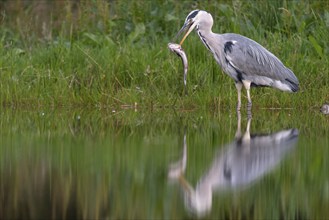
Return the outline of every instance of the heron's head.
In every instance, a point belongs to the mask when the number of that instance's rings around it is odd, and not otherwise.
[[[198,28],[197,29],[201,28],[205,30],[211,30],[211,28],[213,23],[213,19],[210,13],[207,12],[202,10],[192,10],[188,15],[185,20],[185,22],[183,26],[176,36],[177,37],[182,33],[186,31],[186,32],[180,43],[181,46],[182,44],[186,38],[191,32],[194,28]]]

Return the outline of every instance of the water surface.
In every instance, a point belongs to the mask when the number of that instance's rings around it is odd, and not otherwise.
[[[97,110],[19,110],[5,109],[1,112],[0,173],[0,219],[22,218],[27,219],[71,218],[84,219],[180,219],[193,218],[240,219],[309,218],[316,219],[329,217],[329,159],[329,117],[322,115],[318,112],[300,112],[296,110],[280,110],[276,111],[262,110],[255,111],[251,120],[242,112],[240,121],[235,112],[169,111],[159,111],[149,112],[126,110],[116,112]]]

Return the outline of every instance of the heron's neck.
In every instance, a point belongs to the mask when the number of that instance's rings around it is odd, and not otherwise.
[[[196,29],[198,31],[196,32],[200,32],[204,35],[207,35],[212,33],[212,27],[207,25],[198,25]]]
[[[211,48],[211,38],[213,34],[213,33],[210,28],[208,29],[203,29],[205,28],[201,29],[199,29],[201,28],[197,29],[197,33],[199,36],[204,45],[211,51],[212,51]]]

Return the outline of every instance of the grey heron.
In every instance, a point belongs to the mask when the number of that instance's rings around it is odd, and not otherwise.
[[[182,32],[187,31],[179,44],[182,45],[184,41],[193,29],[195,29],[202,42],[212,53],[215,59],[225,73],[234,79],[238,95],[237,111],[239,111],[241,107],[241,92],[243,85],[247,91],[248,105],[248,110],[251,110],[252,103],[250,95],[250,87],[254,86],[273,87],[283,91],[296,92],[299,90],[299,83],[297,78],[292,71],[288,68],[273,54],[258,43],[253,40],[241,35],[232,33],[218,34],[212,32],[213,18],[211,14],[202,10],[193,10],[186,18],[183,26],[176,36],[179,36]]]

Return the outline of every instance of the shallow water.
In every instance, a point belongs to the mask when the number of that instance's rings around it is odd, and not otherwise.
[[[63,110],[53,111],[40,110],[32,111],[4,109],[1,111],[0,178],[0,219],[24,218],[39,219],[60,218],[75,219],[184,219],[188,218],[223,219],[244,219],[309,218],[316,219],[329,217],[329,134],[329,117],[316,111],[302,112],[295,110],[258,110],[253,112],[253,118],[249,121],[244,111],[239,119],[235,112],[215,112],[160,111],[148,112],[128,110],[114,112],[110,111]]]

